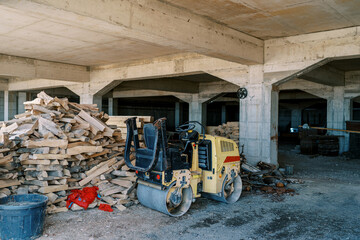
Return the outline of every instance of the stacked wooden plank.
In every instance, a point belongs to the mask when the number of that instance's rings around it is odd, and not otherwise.
[[[121,135],[123,139],[126,139],[127,129],[125,121],[126,120],[129,118],[133,117],[134,116],[109,116],[109,120],[107,122],[108,125],[112,126],[116,126],[117,129],[121,131]],[[139,140],[142,141],[143,141],[143,128],[144,124],[148,123],[152,123],[154,122],[154,118],[151,116],[135,116],[137,117],[136,121],[139,135]]]
[[[23,181],[21,174],[21,168],[19,162],[17,158],[18,155],[13,151],[16,146],[15,142],[9,140],[9,136],[8,132],[12,132],[4,125],[0,130],[0,189],[0,198],[5,197],[17,193],[18,188],[21,183],[19,180]]]
[[[125,142],[122,138],[120,130],[111,128],[104,123],[108,120],[108,115],[98,111],[96,105],[71,103],[66,99],[53,98],[41,91],[35,100],[24,103],[26,112],[15,116],[13,120],[3,122],[0,131],[0,170],[1,174],[0,185],[0,196],[18,193],[20,188],[22,193],[40,193],[48,196],[50,205],[48,211],[53,213],[67,210],[65,206],[66,196],[71,189],[81,188],[86,185],[100,185],[106,181],[115,186],[120,186],[124,188],[120,191],[108,190],[104,200],[110,197],[121,204],[130,199],[124,195],[130,196],[135,200],[135,195],[130,195],[135,187],[134,174],[128,172],[124,165],[123,155]],[[118,180],[119,171],[126,178]],[[130,185],[129,180],[132,184],[131,188],[125,187]],[[119,204],[118,208],[123,209]],[[115,175],[110,174],[115,171]]]
[[[234,140],[238,145],[239,143],[239,122],[228,122],[218,126],[211,126],[207,127],[207,133],[211,135],[220,136],[228,138]]]

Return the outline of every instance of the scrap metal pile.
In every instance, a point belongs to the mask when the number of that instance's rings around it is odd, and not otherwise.
[[[288,183],[300,183],[299,180],[290,179],[285,177],[283,173],[279,171],[276,165],[260,162],[255,166],[250,165],[244,161],[241,166],[241,175],[243,183],[243,187],[244,191],[259,193],[271,194],[274,200],[281,201],[283,200],[282,194],[287,194],[292,196],[296,194],[294,189],[288,187]]]

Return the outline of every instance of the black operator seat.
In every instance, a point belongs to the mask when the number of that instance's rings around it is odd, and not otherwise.
[[[145,144],[146,144],[146,148],[141,148],[137,149],[136,154],[136,166],[146,168],[152,161],[155,158],[157,149],[156,149],[158,141],[158,130],[154,125],[150,123],[151,124],[145,124],[143,128]]]

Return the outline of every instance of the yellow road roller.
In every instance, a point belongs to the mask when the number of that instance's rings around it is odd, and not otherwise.
[[[242,191],[242,182],[239,175],[241,159],[237,144],[232,140],[222,137],[213,136],[205,134],[205,129],[203,125],[196,121],[190,121],[176,128],[180,138],[181,146],[169,146],[166,134],[166,118],[157,119],[154,123],[145,124],[143,128],[143,135],[146,147],[140,148],[139,143],[139,136],[136,121],[136,117],[126,120],[127,130],[127,135],[125,151],[125,161],[127,166],[136,172],[138,185],[137,190],[137,196],[140,203],[145,206],[150,208],[175,217],[181,216],[187,212],[196,198],[202,196],[226,203],[234,203],[239,199]],[[132,161],[131,153],[135,153],[136,158]],[[201,129],[200,133],[195,129]]]

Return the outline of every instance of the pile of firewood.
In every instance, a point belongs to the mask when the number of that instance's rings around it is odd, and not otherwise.
[[[225,125],[225,123],[221,125],[217,126],[215,126],[207,127],[207,133],[211,135],[220,136],[221,136],[234,140],[238,145],[239,143],[239,122],[227,122]]]
[[[41,91],[35,100],[24,103],[26,112],[15,116],[13,120],[3,122],[0,132],[0,197],[12,194],[36,193],[43,194],[49,197],[48,213],[67,211],[65,199],[70,189],[79,189],[86,186],[98,186],[102,197],[101,201],[95,202],[92,208],[103,201],[122,210],[135,202],[135,178],[134,173],[129,171],[124,162],[123,155],[125,142],[119,129],[114,129],[105,124],[109,116],[99,111],[96,105],[71,103],[66,99],[53,98]]]

